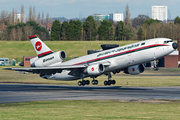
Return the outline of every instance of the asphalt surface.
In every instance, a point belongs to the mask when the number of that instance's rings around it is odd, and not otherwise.
[[[95,99],[110,100],[112,99],[127,100],[133,101],[138,100],[144,100],[163,99],[180,99],[180,87],[129,87],[113,86],[109,87],[99,86],[80,86],[82,87],[76,86],[71,86],[51,85],[34,85],[14,84],[0,84],[0,103],[7,103],[24,102],[37,101],[58,100],[91,100]]]

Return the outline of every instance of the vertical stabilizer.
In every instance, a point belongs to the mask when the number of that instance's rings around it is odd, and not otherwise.
[[[40,58],[53,53],[53,51],[43,42],[35,35],[31,35],[33,36],[29,36],[29,38],[38,56],[38,58]]]

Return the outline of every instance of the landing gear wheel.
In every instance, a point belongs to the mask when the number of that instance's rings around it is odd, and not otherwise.
[[[89,85],[91,83],[89,82],[91,81],[87,80],[85,81],[86,85]]]
[[[95,80],[96,86],[98,84],[98,80]]]
[[[108,85],[108,81],[104,81],[104,85],[107,86]]]
[[[92,85],[97,85],[98,84],[98,80],[92,80]]]
[[[83,86],[87,83],[85,81],[82,81],[82,86]]]
[[[95,85],[95,80],[92,80],[92,85]]]
[[[111,80],[108,80],[108,85],[110,86],[112,84]]]
[[[79,80],[78,85],[81,86],[82,84],[81,80],[80,82]]]
[[[116,82],[117,81],[113,80],[112,79],[111,84],[115,85],[113,84],[116,84]]]

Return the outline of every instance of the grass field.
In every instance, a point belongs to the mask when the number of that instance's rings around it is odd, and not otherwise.
[[[68,58],[78,57],[87,54],[87,50],[94,50],[101,49],[100,45],[103,44],[111,44],[111,42],[109,41],[45,41],[45,45],[46,44],[55,52],[60,51],[62,50],[66,52]],[[0,41],[0,47],[1,51],[0,54],[0,58],[7,58],[12,59],[17,58],[21,58],[24,56],[37,56],[37,55],[30,41]],[[112,41],[112,44],[119,44],[120,46],[136,42],[138,41]]]
[[[179,115],[180,107],[180,101],[169,101],[165,100],[157,101],[158,100],[150,101],[130,102],[126,101],[112,100],[79,100],[75,101],[46,101],[38,102],[20,103],[16,103],[0,104],[0,119],[3,120],[10,120],[8,119],[17,120],[31,119],[36,120],[95,120],[93,119],[100,120],[107,120],[111,119],[116,120],[123,120],[130,119],[139,120],[143,119],[158,120],[176,120],[180,119],[180,113]]]

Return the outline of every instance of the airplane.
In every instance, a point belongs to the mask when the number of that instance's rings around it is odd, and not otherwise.
[[[112,76],[111,77],[111,72],[115,74],[121,72],[119,71],[124,71],[125,74],[136,75],[144,72],[145,68],[144,64],[154,60],[154,69],[158,69],[157,65],[157,61],[177,49],[178,44],[167,38],[156,38],[143,41],[107,50],[80,57],[64,62],[62,61],[66,59],[66,53],[63,51],[54,52],[42,41],[35,35],[29,36],[29,37],[29,38],[38,56],[30,60],[31,67],[13,68],[3,68],[6,70],[11,70],[25,72],[30,72],[34,74],[39,74],[41,78],[47,79],[58,80],[75,80],[82,79],[82,81],[78,81],[78,85],[81,86],[89,85],[91,81],[83,79],[88,77],[92,78],[92,85],[97,85],[99,81],[94,79],[103,74],[108,75],[108,80],[104,80],[104,86],[117,84],[115,80],[111,80]]]

